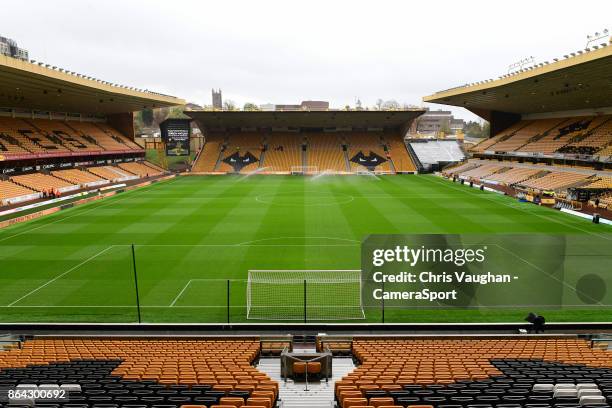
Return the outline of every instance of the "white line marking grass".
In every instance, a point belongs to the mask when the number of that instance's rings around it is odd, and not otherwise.
[[[174,307],[179,298],[180,298],[187,289],[193,280],[194,279],[190,279],[185,285],[183,288],[177,295],[174,299],[169,306],[170,307]]]
[[[498,200],[494,197],[508,198],[505,196],[501,196],[494,194],[490,197],[485,191],[483,195],[471,188],[463,188],[456,186],[449,180],[446,181],[451,185],[446,184],[444,180],[437,181],[432,177],[427,177],[426,179],[436,184],[445,185],[458,191],[462,191],[473,195],[477,195],[489,201],[497,203],[513,209],[518,210],[555,223],[569,227],[582,232],[608,240],[612,240],[612,237],[599,234],[586,230],[575,225],[564,222],[533,211],[528,210],[523,207],[517,207],[509,203],[505,202],[505,200]]]
[[[64,272],[56,276],[45,283],[32,290],[6,306],[11,307],[17,303],[35,293],[52,283],[85,264],[97,257],[101,255],[113,247],[114,246],[109,246],[90,257]]]

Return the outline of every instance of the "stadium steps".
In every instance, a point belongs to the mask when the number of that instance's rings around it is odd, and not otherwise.
[[[392,174],[396,174],[397,173],[394,161],[393,160],[388,149],[387,145],[383,145],[384,150],[387,154],[388,162],[389,160],[390,170],[394,173]]]
[[[224,144],[221,144],[220,147],[218,154],[217,160],[213,168],[213,171],[218,171],[218,170],[223,158],[223,154],[225,150],[224,148],[225,144],[225,141]]]
[[[415,165],[416,165],[417,171],[421,172],[426,170],[425,166],[423,164],[414,150],[412,146],[411,146],[409,142],[407,145],[407,149],[409,156]]]
[[[306,169],[308,164],[308,155],[307,148],[304,148],[303,146],[301,147],[302,151],[302,162],[301,164],[303,169]]]
[[[348,148],[346,149],[343,148],[343,153],[346,167],[346,171],[349,172],[351,171],[350,160],[348,154]]]
[[[266,150],[262,150],[260,156],[259,160],[259,164],[258,168],[261,169],[263,169],[265,166],[264,161],[265,163],[265,160]]]
[[[261,371],[269,375],[271,379],[277,381],[279,385],[279,406],[283,408],[334,408],[334,384],[344,376],[356,369],[351,358],[347,357],[339,357],[333,358],[333,376],[328,382],[322,381],[309,382],[308,387],[309,391],[305,391],[305,382],[295,382],[289,379],[286,382],[280,375],[280,358],[266,358],[260,358],[257,368]]]

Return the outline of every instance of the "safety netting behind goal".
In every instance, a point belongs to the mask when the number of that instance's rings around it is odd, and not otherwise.
[[[364,319],[364,314],[361,295],[361,275],[359,270],[252,270],[248,272],[247,295],[247,318],[259,320],[291,320],[310,321]]]

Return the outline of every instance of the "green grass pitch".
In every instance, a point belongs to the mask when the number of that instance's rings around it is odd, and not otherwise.
[[[246,276],[249,269],[360,269],[360,240],[367,234],[406,233],[562,233],[601,235],[609,233],[610,228],[496,194],[478,191],[429,175],[407,176],[334,176],[312,177],[286,176],[202,176],[180,177],[0,230],[0,322],[133,322],[137,320],[130,244],[135,244],[143,322],[183,322],[222,323],[227,320],[227,279],[231,279],[229,317],[232,322],[246,322]],[[526,310],[453,310],[385,310],[386,322],[520,322]],[[563,310],[537,310],[551,321],[608,321],[610,309],[601,306]],[[366,321],[377,322],[381,320],[381,310],[365,309]]]

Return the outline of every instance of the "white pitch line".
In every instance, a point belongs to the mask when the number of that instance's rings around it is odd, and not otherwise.
[[[186,290],[193,280],[191,278],[187,283],[174,299],[170,305],[168,306],[170,307],[174,307],[174,306],[178,300]]]
[[[64,272],[60,274],[43,284],[24,295],[11,303],[6,307],[11,307],[22,300],[59,279],[71,272],[77,269],[83,265],[114,247],[111,245],[100,251],[94,255],[81,262],[75,266]]]
[[[151,187],[150,189],[132,191],[134,193],[124,196],[117,199],[104,202],[100,205],[96,206],[85,211],[81,211],[75,214],[62,218],[58,220],[52,221],[16,234],[1,238],[0,237],[0,242],[25,234],[56,223],[75,217],[89,213],[98,209],[133,197],[138,196],[144,193],[151,191]],[[152,188],[163,184],[159,182],[154,184],[150,185]],[[98,202],[94,201],[90,204],[95,204]],[[113,196],[108,198],[111,199],[116,196]],[[176,178],[171,180],[169,181],[176,180]],[[149,187],[149,186],[146,186],[142,188]],[[107,200],[102,199],[103,201]],[[130,193],[130,191],[126,192]]]
[[[575,225],[566,223],[550,217],[531,211],[524,209],[526,208],[516,207],[505,202],[492,199],[486,194],[480,195],[471,188],[467,189],[462,188],[452,185],[447,185],[448,187],[453,189],[459,191],[467,192],[474,196],[478,195],[487,200],[496,203],[501,204],[507,207],[527,213],[535,216],[541,218],[584,232],[588,234],[602,238],[608,240],[612,239],[608,237],[586,230]],[[445,184],[445,181],[438,182],[434,181],[433,177],[427,177],[426,179],[431,181],[435,184]]]
[[[500,305],[478,306],[462,306],[458,309],[498,308],[496,309],[519,308],[526,308],[537,307],[563,309],[564,308],[591,308],[612,307],[612,304],[592,305],[579,304],[573,305],[556,305]],[[22,306],[13,306],[12,309],[19,308],[136,308],[136,305],[26,305]],[[163,305],[140,305],[141,308],[221,308],[226,309],[228,305],[177,305],[173,306]],[[422,306],[389,306],[385,305],[385,309],[452,309],[456,309],[455,307],[446,305],[438,306],[434,305]],[[320,305],[322,306],[313,306],[310,308],[357,308],[352,306]],[[230,308],[246,308],[246,305],[231,305]],[[259,308],[276,308],[279,306],[256,306]],[[286,307],[303,308],[303,305],[291,305]],[[0,306],[0,309],[8,307],[6,306]]]
[[[259,244],[247,245],[238,243],[240,244],[134,244],[135,248],[142,247],[234,247],[238,248],[243,247],[313,247],[355,247],[360,245],[356,243],[354,244]],[[121,246],[128,247],[132,244],[121,244],[116,246]]]
[[[562,285],[575,291],[577,291],[577,288],[571,285],[564,280],[561,280],[554,275],[546,271],[529,261],[525,259],[521,256],[506,248],[502,246],[497,244],[492,244],[498,247],[503,250],[509,253],[528,265],[537,270],[556,281]],[[591,297],[587,294],[584,294],[589,298],[597,303],[598,305],[603,306],[603,304],[595,299]]]

